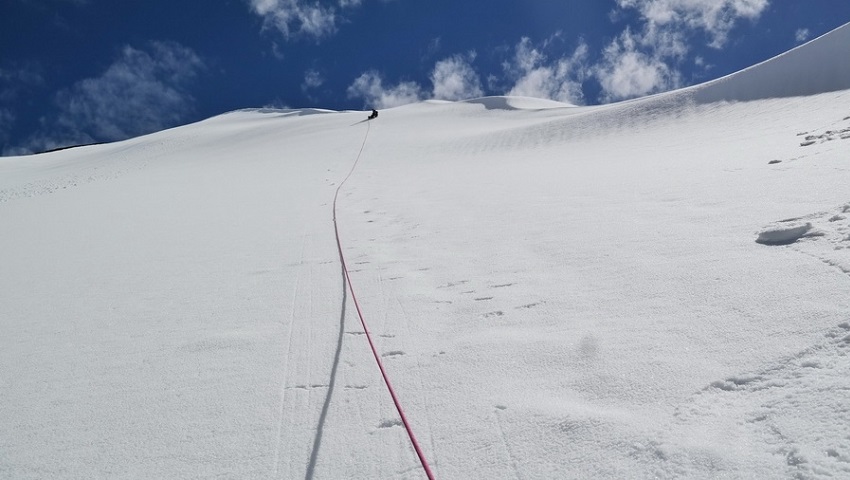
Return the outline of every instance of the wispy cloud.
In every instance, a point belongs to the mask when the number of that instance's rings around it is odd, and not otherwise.
[[[324,84],[326,80],[323,74],[317,70],[312,68],[305,71],[303,80],[301,85],[301,89],[306,98],[311,102],[316,103],[320,102],[319,98],[316,95],[317,90]]]
[[[630,25],[605,48],[602,60],[593,70],[603,89],[601,101],[613,101],[645,95],[682,86],[682,76],[678,68],[691,50],[690,43],[699,32],[708,38],[707,46],[721,50],[727,43],[730,32],[740,21],[756,21],[769,5],[769,0],[617,0],[618,10],[612,11],[612,18],[616,19],[628,11],[638,12],[640,27],[633,30]]]
[[[18,154],[72,144],[120,140],[173,126],[184,120],[194,109],[194,100],[186,88],[205,67],[199,56],[190,49],[174,42],[153,42],[146,51],[127,46],[123,48],[118,58],[100,76],[82,80],[56,94],[56,116],[42,119],[42,128],[30,137],[26,144],[15,149]]]
[[[315,0],[246,0],[252,12],[263,18],[264,29],[277,32],[286,40],[302,37],[320,40],[334,34],[338,31],[338,25],[345,22],[345,10],[360,7],[365,0],[337,0],[332,4],[323,4]]]
[[[416,102],[426,98],[420,86],[414,82],[401,82],[392,86],[385,86],[382,75],[378,71],[370,70],[359,76],[347,90],[349,98],[362,98],[366,105],[372,108],[389,108]]]
[[[273,29],[280,33],[286,40],[298,35],[305,35],[319,39],[336,32],[337,14],[335,8],[323,6],[316,2],[308,2],[301,0],[249,0],[249,4],[252,11],[264,19],[264,28]]]
[[[571,55],[549,60],[543,52],[550,39],[539,46],[533,45],[529,38],[523,38],[512,50],[512,57],[503,63],[503,70],[510,83],[510,87],[504,87],[504,83],[491,75],[489,90],[503,92],[507,94],[551,99],[576,104],[583,103],[582,82],[590,72],[587,62],[588,46],[582,41]],[[374,70],[366,72],[356,79],[348,89],[348,98],[362,98],[366,104],[382,109],[432,98],[442,100],[454,101],[486,96],[480,75],[473,66],[476,56],[475,51],[465,54],[455,54],[436,62],[430,74],[432,87],[430,91],[415,82],[404,82],[394,85],[386,85],[381,74]]]
[[[811,37],[811,33],[809,29],[805,28],[801,28],[795,31],[795,39],[797,43],[802,43],[807,41]]]
[[[636,9],[646,23],[646,34],[650,36],[655,32],[667,33],[682,29],[694,31],[700,30],[706,33],[710,39],[709,46],[716,48],[722,48],[727,41],[729,32],[741,20],[756,20],[769,5],[769,0],[616,0],[620,9]]]
[[[304,79],[302,83],[302,90],[305,91],[317,88],[324,84],[325,80],[321,73],[318,70],[310,69],[305,72]]]
[[[432,90],[428,91],[416,82],[404,81],[394,85],[386,85],[380,72],[373,70],[368,71],[359,76],[347,89],[349,98],[358,98],[363,99],[366,106],[377,108],[389,108],[420,101],[427,99],[436,99],[453,101],[479,97],[484,95],[479,76],[471,64],[475,58],[475,53],[471,52],[464,55],[457,54],[436,62],[429,77],[432,83]]]
[[[507,95],[526,96],[551,99],[568,103],[579,104],[584,102],[582,84],[588,73],[587,59],[589,50],[587,44],[582,41],[570,56],[561,57],[550,61],[542,50],[551,39],[542,46],[534,46],[529,38],[523,37],[514,49],[514,55],[512,59],[504,64],[504,68],[510,77],[516,78]]]
[[[475,57],[474,52],[465,56],[456,55],[437,62],[430,76],[433,86],[433,97],[437,99],[455,101],[483,96],[480,78],[471,65]]]
[[[602,101],[607,102],[636,97],[676,88],[681,85],[681,76],[677,70],[670,67],[656,51],[641,51],[640,46],[640,38],[632,34],[631,30],[627,29],[605,49],[601,62],[594,67],[593,71],[602,86]]]
[[[615,23],[626,17],[633,20],[597,54],[591,54],[590,47],[582,38],[570,53],[564,54],[562,33],[558,33],[538,44],[524,36],[510,51],[509,57],[502,63],[502,75],[487,75],[489,92],[503,92],[508,95],[544,98],[575,104],[586,104],[584,85],[590,79],[596,80],[601,88],[597,101],[610,102],[643,96],[682,87],[686,83],[681,69],[689,62],[706,70],[712,67],[702,56],[692,56],[694,42],[703,40],[708,48],[721,49],[728,43],[731,32],[741,22],[757,20],[769,5],[769,0],[616,0],[616,7],[610,16]],[[455,100],[486,95],[480,80],[481,76],[473,66],[475,55],[455,55],[436,62],[430,77],[433,87],[432,92],[412,81],[387,86],[379,72],[372,70],[361,75],[348,89],[349,98],[362,98],[369,104],[385,108],[428,98]]]

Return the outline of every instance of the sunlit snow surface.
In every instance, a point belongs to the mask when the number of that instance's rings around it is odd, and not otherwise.
[[[366,139],[359,165],[340,193],[338,218],[354,287],[380,353],[428,459],[439,478],[850,478],[850,63],[850,26],[734,76],[685,90],[601,107],[575,107],[531,99],[496,97],[455,103],[429,102],[382,111],[376,122],[364,123],[365,112],[245,110],[132,140],[0,161],[0,478],[423,478],[423,473],[383,385],[343,282],[333,230],[331,202]]]

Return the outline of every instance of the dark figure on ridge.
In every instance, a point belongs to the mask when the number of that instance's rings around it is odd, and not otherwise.
[[[378,117],[378,111],[373,109],[372,112],[372,113],[368,118],[369,120],[374,119]]]

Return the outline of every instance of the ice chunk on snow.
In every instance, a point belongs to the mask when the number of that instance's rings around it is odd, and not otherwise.
[[[803,225],[796,225],[773,228],[763,231],[759,234],[756,242],[765,245],[788,245],[794,243],[808,233],[812,226],[810,222]]]

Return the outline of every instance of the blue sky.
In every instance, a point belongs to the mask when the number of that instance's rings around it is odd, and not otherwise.
[[[118,140],[198,120],[238,108],[263,107],[350,109],[384,108],[431,98],[455,100],[480,96],[512,94],[543,97],[585,105],[613,102],[695,84],[740,70],[850,22],[850,2],[843,0],[492,0],[484,2],[452,0],[3,0],[0,10],[0,153],[7,155],[41,151],[65,145]]]

